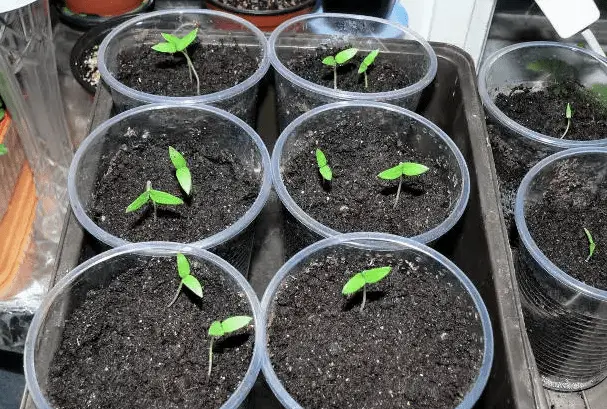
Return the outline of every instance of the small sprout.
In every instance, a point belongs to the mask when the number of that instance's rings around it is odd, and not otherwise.
[[[8,153],[8,150],[4,144],[0,144],[0,156],[4,155]]]
[[[364,59],[361,64],[358,70],[358,74],[364,74],[365,88],[366,90],[368,87],[368,82],[367,71],[369,67],[375,60],[379,53],[379,50],[374,50],[369,53]]]
[[[197,37],[198,28],[196,28],[181,38],[171,34],[161,33],[162,36],[167,42],[162,42],[152,46],[152,49],[159,52],[172,54],[179,52],[185,56],[189,69],[190,81],[192,81],[192,74],[194,74],[197,85],[197,95],[200,95],[200,79],[190,58],[187,52],[187,47],[191,45]]]
[[[344,286],[342,290],[342,295],[349,295],[359,291],[362,287],[363,291],[363,300],[360,308],[360,312],[363,311],[366,301],[366,285],[375,283],[380,281],[390,273],[392,268],[388,266],[384,267],[380,267],[362,271],[352,276]]]
[[[191,173],[187,165],[187,162],[181,153],[169,145],[169,154],[171,161],[174,166],[176,170],[176,176],[179,183],[184,192],[189,195],[191,191],[192,184]]]
[[[215,339],[236,331],[247,326],[252,321],[252,317],[248,316],[234,316],[228,318],[221,322],[219,321],[214,321],[210,326],[208,330],[208,335],[210,336],[209,359],[209,363],[207,375],[207,378],[210,378],[212,368],[213,352],[213,344]]]
[[[334,89],[337,90],[337,66],[344,64],[354,57],[357,54],[358,50],[357,48],[349,48],[339,52],[334,56],[329,56],[325,57],[322,61],[323,64],[333,67],[334,81]]]
[[[567,102],[565,116],[567,120],[567,125],[565,130],[561,137],[562,140],[566,135],[570,127],[572,115],[571,105],[568,103]]]
[[[393,208],[396,208],[398,204],[400,196],[401,189],[403,176],[407,176],[409,177],[421,175],[430,169],[424,165],[416,163],[410,162],[401,162],[401,163],[378,174],[378,177],[385,180],[394,180],[398,178],[399,182],[397,194]]]
[[[332,171],[329,165],[325,155],[320,149],[316,149],[316,158],[319,170],[320,173],[324,180],[329,181],[333,180],[332,179]]]
[[[584,231],[588,239],[589,245],[589,254],[587,258],[586,257],[586,262],[588,262],[594,254],[597,245],[596,244],[592,236],[590,231],[584,227]]]
[[[135,211],[139,209],[150,201],[152,201],[154,208],[154,222],[157,218],[157,204],[166,205],[180,205],[184,203],[182,199],[168,193],[161,191],[152,189],[151,181],[148,181],[146,185],[146,191],[139,196],[127,207],[125,212],[127,213]]]
[[[184,285],[197,296],[202,299],[203,293],[202,286],[198,279],[190,273],[190,266],[189,262],[183,254],[179,253],[177,255],[177,268],[178,274],[181,279],[179,286],[175,295],[171,301],[167,306],[167,308],[173,305],[178,298],[182,288]]]

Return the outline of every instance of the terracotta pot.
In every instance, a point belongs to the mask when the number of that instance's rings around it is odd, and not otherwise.
[[[313,11],[315,4],[315,0],[309,0],[299,6],[282,10],[269,10],[259,11],[238,9],[224,4],[216,0],[206,0],[206,7],[210,9],[234,14],[250,22],[263,31],[270,32],[283,22],[298,15],[307,14]]]
[[[139,7],[142,3],[142,0],[66,0],[66,5],[68,9],[74,13],[104,16],[115,16],[127,13],[132,11]]]

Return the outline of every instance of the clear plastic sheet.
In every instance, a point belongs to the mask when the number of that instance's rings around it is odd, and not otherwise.
[[[0,93],[14,121],[28,161],[33,171],[37,202],[32,232],[24,260],[10,288],[0,295],[0,349],[20,352],[23,348],[28,327],[34,313],[48,289],[55,271],[66,212],[68,207],[66,186],[67,172],[72,154],[72,150],[60,94],[48,11],[49,7],[48,0],[39,0],[16,10],[0,14]],[[11,240],[11,237],[1,237],[0,240]]]

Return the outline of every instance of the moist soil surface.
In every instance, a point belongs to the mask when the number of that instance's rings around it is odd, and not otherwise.
[[[216,0],[216,2],[242,10],[264,11],[285,10],[301,6],[307,3],[311,5],[314,3],[309,0]]]
[[[153,51],[150,46],[139,45],[131,47],[119,53],[116,78],[122,83],[131,88],[154,95],[180,97],[196,95],[196,78],[190,78],[190,72],[185,56],[180,53],[170,54]],[[254,50],[234,44],[203,45],[199,43],[193,43],[187,50],[200,79],[200,95],[209,94],[230,88],[242,82],[253,74],[259,66],[260,58]]]
[[[495,100],[496,106],[510,118],[520,124],[537,132],[557,138],[563,135],[567,127],[566,110],[567,102],[571,105],[572,113],[571,124],[564,139],[585,141],[603,139],[607,136],[607,107],[595,94],[577,83],[570,81],[555,83],[542,90],[533,90],[528,87],[520,86],[516,87],[508,94],[498,94]]]
[[[359,51],[353,58],[337,68],[337,89],[354,92],[386,92],[404,88],[420,80],[425,75],[425,67],[423,59],[412,56],[397,56],[393,54],[381,53],[377,56],[374,62],[367,70],[368,82],[368,88],[365,88],[364,75],[358,73],[358,68],[368,52]],[[333,68],[322,63],[323,59],[327,56],[336,54],[340,51],[350,47],[350,44],[339,47],[322,46],[315,49],[300,48],[288,58],[281,61],[291,71],[300,77],[317,84],[330,88],[334,88],[334,82]]]
[[[316,256],[300,266],[296,272],[281,285],[276,297],[273,317],[268,332],[270,358],[275,372],[287,390],[300,405],[307,408],[331,409],[356,408],[384,408],[449,409],[456,407],[469,389],[482,362],[482,328],[472,300],[466,293],[460,293],[442,277],[446,274],[392,254],[331,249],[322,256]],[[366,307],[360,312],[361,292],[347,298],[341,294],[342,287],[351,276],[365,269],[391,265],[392,271],[385,279],[368,287]]]
[[[428,155],[415,150],[403,141],[407,136],[407,130],[391,128],[389,121],[374,123],[365,117],[349,115],[333,117],[334,121],[300,139],[287,160],[283,162],[283,181],[290,195],[300,208],[317,221],[339,232],[374,231],[391,233],[407,237],[421,234],[437,226],[447,218],[460,194],[461,179],[443,157]],[[377,175],[382,171],[398,164],[400,162],[418,162],[430,168],[426,173],[415,177],[404,177],[398,206],[394,208],[399,180],[389,181],[379,179]],[[319,173],[315,153],[317,147],[323,151],[333,172],[333,180],[325,183]]]
[[[228,399],[244,377],[252,356],[254,340],[253,331],[250,327],[215,343],[212,376],[207,382],[208,354],[209,344],[207,330],[212,321],[234,315],[251,315],[250,308],[243,294],[214,266],[195,262],[191,259],[192,274],[200,280],[204,287],[203,300],[198,299],[185,288],[173,306],[166,308],[178,288],[179,281],[174,258],[160,259],[156,258],[135,266],[128,267],[106,288],[89,291],[85,301],[67,317],[60,347],[51,364],[48,391],[53,407],[60,409],[169,408],[218,408]]]
[[[182,128],[173,127],[169,133],[150,132],[143,127],[129,129],[123,134],[113,135],[101,158],[89,213],[93,221],[104,230],[116,236],[132,242],[159,240],[179,242],[194,242],[210,236],[230,226],[248,210],[256,198],[261,184],[260,175],[246,171],[251,168],[244,163],[230,150],[221,148],[219,141],[221,134],[225,129],[211,121],[206,121]],[[125,213],[127,206],[145,190],[147,181],[151,181],[153,189],[164,191],[181,198],[186,203],[177,206],[157,205],[157,220],[154,220],[154,208],[150,202],[135,212]],[[167,153],[170,145],[183,154],[188,163],[192,178],[192,191],[189,197],[181,189],[175,175],[175,170]]]
[[[575,160],[565,160],[551,183],[550,188],[543,197],[542,201],[530,206],[526,219],[531,236],[545,256],[567,274],[595,288],[607,290],[607,276],[604,271],[607,264],[607,206],[607,183],[604,172],[599,172],[589,180],[576,175],[574,170],[577,165]],[[594,255],[586,262],[589,252],[589,242],[583,229],[588,229],[597,245]],[[599,178],[598,189],[593,183]]]

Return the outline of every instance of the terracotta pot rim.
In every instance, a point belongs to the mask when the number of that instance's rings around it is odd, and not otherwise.
[[[216,0],[206,0],[206,3],[210,3],[212,6],[222,10],[226,10],[232,13],[245,15],[264,16],[274,16],[293,13],[307,8],[313,8],[316,1],[314,0],[308,0],[302,4],[290,8],[279,10],[252,10],[240,9],[227,5],[223,4]]]

